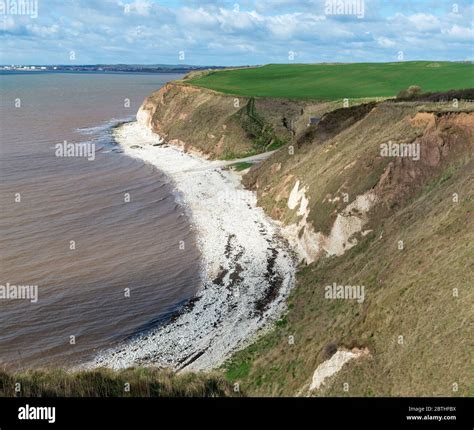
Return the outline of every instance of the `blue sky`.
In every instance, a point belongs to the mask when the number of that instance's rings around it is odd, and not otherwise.
[[[296,62],[300,63],[417,60],[474,60],[474,6],[471,0],[444,1],[440,0],[261,0],[38,0],[36,17],[34,0],[0,0],[0,64],[79,64],[118,63],[220,65],[226,66],[235,65]],[[31,3],[30,14],[19,15],[11,8],[20,1]],[[360,9],[348,7],[355,2]]]

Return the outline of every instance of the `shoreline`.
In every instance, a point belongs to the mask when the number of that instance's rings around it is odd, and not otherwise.
[[[139,365],[165,367],[175,370],[208,370],[218,367],[236,351],[248,345],[280,318],[286,308],[285,300],[294,284],[296,265],[294,254],[276,222],[270,219],[258,205],[254,193],[243,188],[238,173],[222,169],[230,162],[211,161],[183,152],[180,148],[164,143],[160,137],[138,122],[129,122],[116,127],[113,132],[115,140],[125,154],[149,163],[167,175],[173,181],[175,198],[188,213],[192,227],[196,230],[197,244],[201,254],[201,284],[195,296],[164,325],[140,334],[110,349],[104,350],[82,366],[86,368],[99,367],[124,368]],[[178,237],[176,242],[186,246]]]

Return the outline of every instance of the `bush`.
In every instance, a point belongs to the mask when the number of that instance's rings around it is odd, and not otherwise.
[[[401,91],[397,94],[397,98],[400,99],[411,99],[421,94],[421,87],[416,85],[412,85],[407,89]]]
[[[337,351],[338,350],[337,345],[335,342],[331,342],[325,345],[323,352],[323,360],[325,360],[325,361],[331,358]]]

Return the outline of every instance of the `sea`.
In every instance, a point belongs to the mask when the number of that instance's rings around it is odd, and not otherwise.
[[[190,219],[180,203],[170,179],[151,165],[125,155],[113,139],[113,127],[132,120],[145,97],[169,81],[181,76],[172,74],[112,73],[19,73],[0,73],[0,367],[15,370],[43,367],[68,367],[89,359],[98,352],[164,323],[196,293],[200,283],[200,257]]]

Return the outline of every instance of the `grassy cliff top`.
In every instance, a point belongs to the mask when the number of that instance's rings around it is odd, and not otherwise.
[[[424,92],[444,91],[452,89],[474,88],[474,65],[470,63],[450,62],[434,62],[420,61],[418,62],[369,63],[333,64],[274,64],[261,67],[210,72],[204,76],[188,80],[190,84],[226,93],[244,96],[273,97],[304,99],[334,100],[345,98],[390,97],[412,85],[419,85]]]

